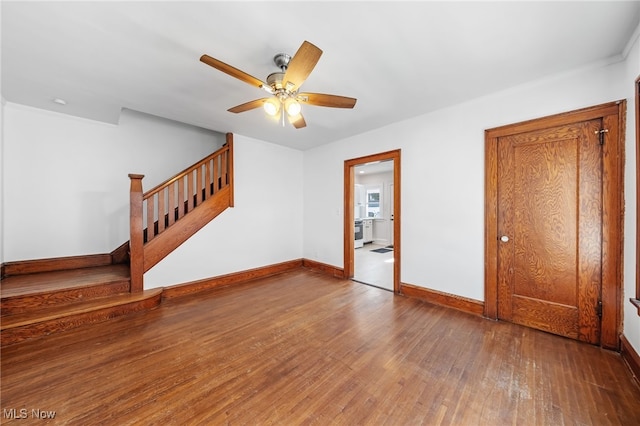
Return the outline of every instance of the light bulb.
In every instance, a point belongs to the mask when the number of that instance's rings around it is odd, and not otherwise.
[[[275,98],[271,98],[264,102],[263,107],[266,113],[272,116],[275,116],[278,112],[280,108],[280,102]]]
[[[285,101],[285,108],[289,116],[296,116],[300,114],[301,109],[301,105],[293,98],[287,98]]]

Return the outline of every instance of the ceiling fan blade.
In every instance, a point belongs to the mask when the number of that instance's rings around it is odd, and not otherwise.
[[[299,114],[295,116],[289,116],[289,120],[292,125],[297,129],[298,129],[306,127],[306,123],[302,115],[303,114]]]
[[[296,99],[300,102],[316,106],[340,108],[353,108],[358,100],[353,98],[335,95],[316,93],[299,93]]]
[[[263,98],[259,99],[253,100],[237,106],[228,109],[229,112],[238,113],[244,112],[250,110],[261,107],[268,98]]]
[[[212,57],[205,54],[201,56],[200,61],[206,64],[242,81],[251,85],[259,88],[268,89],[267,91],[271,92],[270,86],[266,83],[257,78],[250,75],[234,67]]]
[[[322,54],[322,50],[307,41],[304,41],[289,63],[283,79],[283,87],[289,90],[300,87],[307,78],[319,60]]]

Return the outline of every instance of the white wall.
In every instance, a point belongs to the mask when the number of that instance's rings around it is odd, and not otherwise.
[[[145,274],[145,289],[183,283],[296,259],[302,258],[302,152],[288,148],[234,134],[234,207],[225,211],[161,262]]]
[[[4,237],[5,233],[4,214],[4,176],[5,172],[4,159],[4,144],[4,115],[6,100],[0,96],[0,264],[4,262]]]
[[[3,262],[32,259],[103,253],[108,253],[129,240],[129,173],[144,173],[143,187],[149,189],[219,148],[225,142],[222,134],[123,109],[119,125],[112,125],[10,103],[2,106],[4,119],[2,164],[3,174]]]
[[[629,95],[625,81],[625,62],[603,64],[526,85],[412,119],[307,151],[304,156],[305,191],[304,210],[304,257],[341,267],[343,263],[342,241],[343,175],[344,160],[394,149],[401,149],[401,234],[402,250],[401,281],[407,283],[479,300],[484,300],[484,129],[625,98]]]

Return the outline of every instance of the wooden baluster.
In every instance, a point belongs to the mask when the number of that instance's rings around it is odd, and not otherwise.
[[[201,164],[197,169],[196,172],[196,205],[200,205],[202,202],[204,197],[203,190],[204,190],[203,177],[202,171],[203,167]]]
[[[204,194],[205,194],[204,198],[207,199],[211,196],[212,191],[211,184],[211,159],[210,159],[206,161],[205,166],[205,176],[204,187],[205,189]]]
[[[154,194],[151,194],[146,200],[147,205],[146,222],[147,235],[146,242],[151,241],[155,236],[157,232],[156,232],[154,224],[155,208],[154,198]]]
[[[168,185],[168,203],[167,207],[168,215],[168,227],[174,224],[176,216],[176,186],[179,180],[175,181]]]
[[[221,187],[226,187],[228,184],[228,173],[227,175],[228,167],[228,150],[227,150],[222,153],[221,164],[222,171],[221,172],[221,180],[222,182]]]
[[[183,211],[183,215],[189,212],[190,211],[189,194],[191,188],[192,190],[192,186],[189,182],[190,178],[192,178],[191,172],[184,174],[181,179],[183,183],[184,193],[183,192],[184,201],[181,205],[184,207]]]
[[[184,215],[185,205],[185,199],[184,192],[185,186],[184,177],[177,180],[178,186],[178,215],[177,219],[181,219]]]
[[[194,180],[196,174],[194,170],[191,172],[186,174],[187,184],[187,203],[186,212],[191,212],[194,207],[194,199],[195,195]]]
[[[215,156],[213,159],[213,189],[212,194],[214,194],[218,192],[220,188],[219,183],[219,170],[218,166],[219,156]]]
[[[158,203],[157,201],[158,207],[158,234],[164,231],[166,222],[166,217],[167,215],[165,205],[165,195],[167,191],[167,187],[161,189],[158,193]]]
[[[234,189],[233,158],[233,133],[227,133],[226,135],[227,153],[228,157],[227,158],[228,165],[227,166],[227,173],[229,177],[228,183],[229,187],[229,206],[234,208]]]
[[[130,181],[130,271],[131,279],[130,292],[139,292],[143,291],[144,257],[143,226],[143,201],[142,180],[145,175],[133,174],[129,174]]]

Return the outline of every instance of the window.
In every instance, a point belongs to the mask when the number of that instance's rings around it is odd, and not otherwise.
[[[381,192],[379,187],[370,187],[372,188],[367,188],[366,193],[365,216],[367,218],[378,218],[382,216],[381,211]]]

